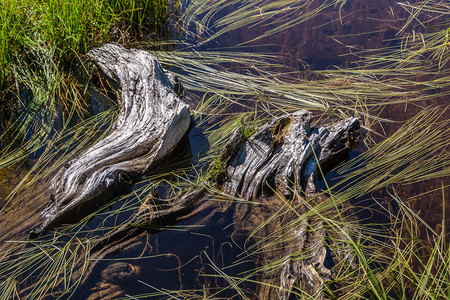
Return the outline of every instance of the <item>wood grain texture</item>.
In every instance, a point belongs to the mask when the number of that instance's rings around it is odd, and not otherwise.
[[[176,92],[176,82],[174,76],[167,75],[155,57],[146,51],[134,49],[128,50],[116,44],[106,44],[87,53],[114,87],[120,90],[120,114],[107,136],[86,150],[78,157],[68,162],[51,181],[51,187],[54,192],[51,202],[43,212],[46,221],[32,232],[36,236],[64,223],[69,223],[84,217],[97,207],[111,199],[113,195],[128,190],[135,180],[153,168],[164,163],[164,159],[169,155],[189,128],[190,122],[190,110]]]
[[[313,115],[307,111],[298,111],[277,118],[264,125],[249,137],[244,137],[242,128],[237,129],[224,148],[219,158],[227,164],[222,187],[226,193],[260,205],[252,205],[247,202],[236,203],[233,220],[237,230],[246,235],[252,234],[254,242],[259,245],[258,258],[267,271],[261,273],[257,290],[258,299],[290,299],[292,290],[296,288],[316,299],[321,299],[324,282],[330,279],[332,274],[324,265],[330,244],[325,243],[331,233],[326,232],[322,218],[299,218],[311,208],[328,199],[317,193],[317,180],[321,171],[326,173],[330,166],[337,165],[345,159],[350,151],[358,142],[360,135],[360,121],[356,118],[352,118],[321,127],[311,127]],[[336,253],[346,251],[345,245],[336,245],[333,250]],[[333,211],[328,211],[330,218],[340,215]],[[280,267],[272,269],[266,267],[275,265]],[[346,259],[352,258],[346,255]]]
[[[291,194],[292,187],[301,188],[305,194],[313,194],[317,191],[316,182],[321,169],[325,170],[328,164],[340,162],[357,142],[360,136],[360,126],[359,119],[355,118],[344,120],[328,126],[320,127],[310,127],[313,116],[309,111],[299,111],[276,118],[263,126],[246,141],[238,129],[225,147],[220,158],[228,161],[226,172],[228,180],[224,184],[224,191],[234,196],[238,196],[248,200],[268,192],[271,189],[287,196]]]

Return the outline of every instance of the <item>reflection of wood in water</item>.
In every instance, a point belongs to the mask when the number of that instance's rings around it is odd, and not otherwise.
[[[232,221],[233,207],[230,203],[217,202],[209,197],[200,200],[194,211],[180,218],[175,230],[166,229],[160,232],[153,232],[149,229],[147,233],[125,242],[121,245],[123,249],[116,253],[112,253],[106,257],[113,261],[118,260],[127,262],[144,271],[137,278],[152,286],[169,290],[190,289],[206,290],[207,293],[212,294],[230,284],[223,278],[209,275],[218,273],[212,267],[212,263],[230,276],[235,277],[255,267],[254,262],[248,261],[234,265],[242,253],[238,245],[244,244],[240,237],[233,236],[233,227],[229,225]],[[109,267],[110,261],[99,261],[88,278],[84,280],[83,288],[79,291],[81,299],[86,299],[90,296],[94,297],[101,292],[104,298],[108,290],[102,290],[103,282],[100,274]],[[145,293],[153,290],[149,287],[134,280],[121,282],[120,291],[131,291],[135,294],[140,292]],[[216,297],[230,298],[235,296],[236,291],[232,290],[225,290]],[[239,285],[240,289],[254,291],[256,287],[250,282],[244,282]],[[136,256],[146,258],[141,260],[135,260]],[[133,260],[127,261],[128,257]]]
[[[348,247],[343,244],[334,244],[330,241],[337,238],[342,240],[343,236],[337,236],[335,231],[326,229],[320,217],[303,217],[310,206],[315,206],[330,199],[322,195],[316,197],[290,200],[282,199],[276,196],[258,198],[258,204],[250,204],[246,203],[236,204],[234,212],[234,219],[235,229],[245,236],[251,235],[251,241],[247,245],[254,248],[249,252],[254,252],[257,258],[258,266],[263,268],[258,274],[257,280],[261,283],[257,286],[256,299],[289,299],[289,288],[294,292],[306,293],[321,299],[324,281],[332,278],[333,273],[322,264],[325,260],[335,265],[352,263],[348,258],[348,252],[344,253]],[[348,222],[356,222],[356,217],[350,216],[354,210],[348,204],[339,206],[339,212],[333,208],[323,213],[323,215],[332,219],[344,217]],[[334,258],[327,258],[327,252],[334,253]],[[297,273],[297,278],[293,274]],[[292,268],[296,268],[295,272]]]
[[[283,204],[278,197],[273,197],[269,198],[263,197],[259,197],[260,204],[250,205],[252,204],[237,204],[235,209],[234,218],[234,223],[237,231],[244,236],[253,235],[252,244],[263,242],[254,250],[257,254],[257,261],[259,266],[268,266],[282,259],[288,253],[282,248],[290,243],[282,243],[277,239],[288,240],[293,240],[288,235],[282,236],[287,233],[282,227],[284,225],[280,217],[267,224],[265,222],[283,209]],[[265,272],[261,272],[257,279],[261,283],[257,285],[256,298],[261,300],[278,299],[278,288],[280,285],[280,275],[281,265]],[[284,215],[284,219],[292,219],[292,214]],[[258,231],[254,232],[254,230],[262,225]],[[281,215],[286,214],[284,210]],[[276,232],[276,236],[272,235]]]

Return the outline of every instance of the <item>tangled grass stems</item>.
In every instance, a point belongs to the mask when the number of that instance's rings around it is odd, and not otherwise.
[[[340,187],[339,192],[346,194],[346,199],[360,195],[377,187],[376,189],[397,184],[411,184],[435,178],[444,178],[450,175],[448,165],[449,159],[447,149],[449,145],[448,138],[450,133],[446,120],[441,118],[445,112],[436,107],[434,110],[424,111],[406,123],[391,136],[353,160],[337,169],[338,173],[347,172],[353,175],[346,177],[352,180]],[[350,188],[357,183],[358,189]]]
[[[38,241],[31,245],[27,243],[18,243],[10,248],[5,255],[13,255],[9,260],[0,262],[2,277],[5,276],[9,279],[10,284],[18,286],[32,279],[32,276],[41,276],[38,281],[28,287],[28,295],[29,299],[40,299],[62,283],[67,290],[69,291],[80,283],[81,277],[77,280],[71,281],[76,277],[69,276],[75,269],[76,265],[81,276],[85,271],[89,260],[86,255],[89,244],[84,244],[80,241],[74,238],[73,243],[59,243],[58,240],[43,242]],[[11,287],[1,290],[2,298],[7,299],[11,297],[15,297],[18,293],[11,294]]]
[[[17,65],[14,69],[15,76],[26,88],[26,90],[19,87],[17,89],[19,93],[24,94],[29,91],[30,97],[25,97],[24,102],[18,94],[17,98],[20,106],[24,108],[24,112],[20,116],[11,126],[9,130],[11,135],[14,137],[3,151],[8,151],[19,144],[30,143],[29,149],[41,140],[46,140],[48,136],[55,117],[55,100],[58,87],[61,82],[61,78],[53,59],[55,51],[55,47],[46,47],[42,40],[38,40],[35,44],[31,45],[29,50],[36,60],[34,65]],[[26,142],[27,135],[31,135],[33,138]],[[4,132],[2,137],[8,133]]]
[[[415,71],[406,69],[396,70],[396,77],[392,77],[393,71],[388,69],[360,70],[356,69],[336,70],[330,70],[317,72],[319,79],[312,81],[300,78],[293,78],[291,73],[281,74],[270,69],[277,68],[277,64],[271,64],[270,57],[254,55],[263,63],[255,64],[250,60],[238,58],[239,52],[232,55],[203,52],[186,52],[176,51],[167,56],[161,53],[156,53],[162,62],[179,70],[179,75],[189,90],[209,93],[222,97],[230,102],[247,109],[251,110],[255,103],[262,107],[267,104],[271,111],[277,108],[281,111],[289,111],[305,109],[321,112],[326,111],[330,114],[337,114],[343,117],[354,116],[360,116],[364,118],[366,128],[370,129],[375,121],[388,121],[378,117],[377,113],[389,105],[404,104],[414,104],[428,98],[444,97],[448,93],[447,89],[448,83],[444,80],[435,80],[427,82],[416,83],[410,78]],[[219,70],[209,65],[212,60],[225,62],[231,59],[235,60],[232,68]],[[430,94],[426,91],[438,89],[442,92]],[[239,71],[246,68],[247,72]],[[423,89],[417,89],[422,84]]]
[[[266,27],[268,29],[264,33],[250,40],[243,43],[245,44],[252,43],[264,38],[281,32],[315,17],[324,9],[335,6],[340,7],[345,4],[346,0],[326,0],[317,2],[313,0],[301,1],[288,0],[284,1],[257,0],[255,1],[236,1],[211,0],[203,1],[195,0],[190,2],[184,11],[182,20],[183,26],[189,29],[188,34],[195,37],[203,37],[199,44],[204,44],[215,40],[226,33],[242,28],[250,28],[256,26]],[[227,11],[224,17],[219,15],[222,11]]]
[[[14,188],[5,199],[6,203],[0,211],[3,211],[21,190],[25,190],[52,174],[70,158],[88,145],[103,137],[106,133],[108,128],[112,125],[117,115],[109,110],[98,114],[73,127],[66,125],[59,134],[45,140],[34,140],[36,143],[29,143],[25,144],[26,149],[19,152],[15,149],[10,153],[6,153],[0,164],[1,168],[14,168],[21,161],[37,151],[42,151],[39,158],[26,172],[19,183]],[[116,110],[113,107],[112,111]]]
[[[420,15],[426,13],[430,13],[434,14],[431,20],[436,23],[436,19],[444,18],[449,15],[448,7],[449,9],[448,2],[444,0],[434,1],[427,0],[423,0],[416,3],[408,3],[410,2],[402,3],[398,3],[408,12],[409,16],[408,19],[405,21],[403,27],[399,30],[399,34],[400,33],[404,32],[413,21],[417,21],[424,26],[420,19]]]

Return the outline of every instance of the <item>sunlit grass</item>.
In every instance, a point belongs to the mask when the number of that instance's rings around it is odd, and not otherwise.
[[[0,79],[10,76],[11,62],[17,52],[22,56],[26,56],[26,49],[29,43],[34,41],[36,37],[41,38],[47,43],[54,43],[59,51],[57,59],[66,62],[76,57],[77,53],[85,53],[88,47],[109,41],[125,42],[132,38],[131,31],[135,34],[143,34],[143,31],[157,30],[168,19],[168,13],[177,13],[178,2],[162,0],[155,1],[145,0],[124,1],[120,0],[108,1],[88,1],[84,0],[66,1],[3,0],[1,1],[1,8],[0,49],[0,58],[1,68]]]

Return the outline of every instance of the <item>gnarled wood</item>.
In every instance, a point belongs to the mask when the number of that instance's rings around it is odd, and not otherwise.
[[[306,194],[316,193],[316,182],[320,169],[325,170],[327,165],[341,160],[356,143],[360,135],[358,119],[354,118],[342,121],[327,127],[310,127],[313,115],[307,111],[298,111],[277,118],[265,125],[246,141],[240,130],[236,131],[222,152],[221,159],[228,159],[227,172],[229,180],[224,183],[224,191],[235,196],[239,195],[243,198],[249,200],[267,192],[268,188],[272,188],[286,196],[291,195],[291,186],[301,187]],[[231,149],[237,145],[241,146],[232,152]],[[232,158],[226,157],[233,153]]]
[[[338,122],[332,125],[321,127],[311,127],[312,113],[305,111],[299,111],[292,114],[286,114],[263,126],[248,138],[244,137],[241,130],[237,130],[224,148],[221,154],[222,161],[227,161],[223,185],[223,190],[231,195],[261,203],[261,205],[237,204],[234,215],[234,223],[247,233],[253,233],[255,238],[262,239],[260,257],[263,265],[267,266],[283,260],[283,266],[275,272],[266,271],[260,278],[265,284],[258,286],[258,299],[288,299],[296,281],[303,291],[315,297],[321,298],[321,291],[324,281],[330,278],[332,272],[324,266],[327,250],[325,241],[327,234],[320,218],[316,219],[298,219],[299,214],[305,213],[312,206],[323,201],[323,196],[317,196],[317,182],[318,174],[343,160],[357,143],[360,136],[360,128],[359,119],[354,118]],[[264,239],[270,236],[272,240],[280,240],[272,244]],[[276,291],[273,286],[280,287]]]
[[[116,44],[108,44],[87,53],[111,82],[122,93],[119,100],[120,112],[114,125],[106,137],[66,164],[52,180],[52,187],[54,194],[52,201],[42,214],[46,219],[42,225],[35,229],[34,234],[39,235],[64,223],[72,222],[88,214],[95,208],[109,200],[114,195],[130,188],[135,180],[156,166],[162,164],[164,160],[172,151],[186,132],[190,124],[190,112],[188,107],[176,93],[176,83],[173,76],[168,77],[154,56],[145,51],[133,49],[128,50]]]

